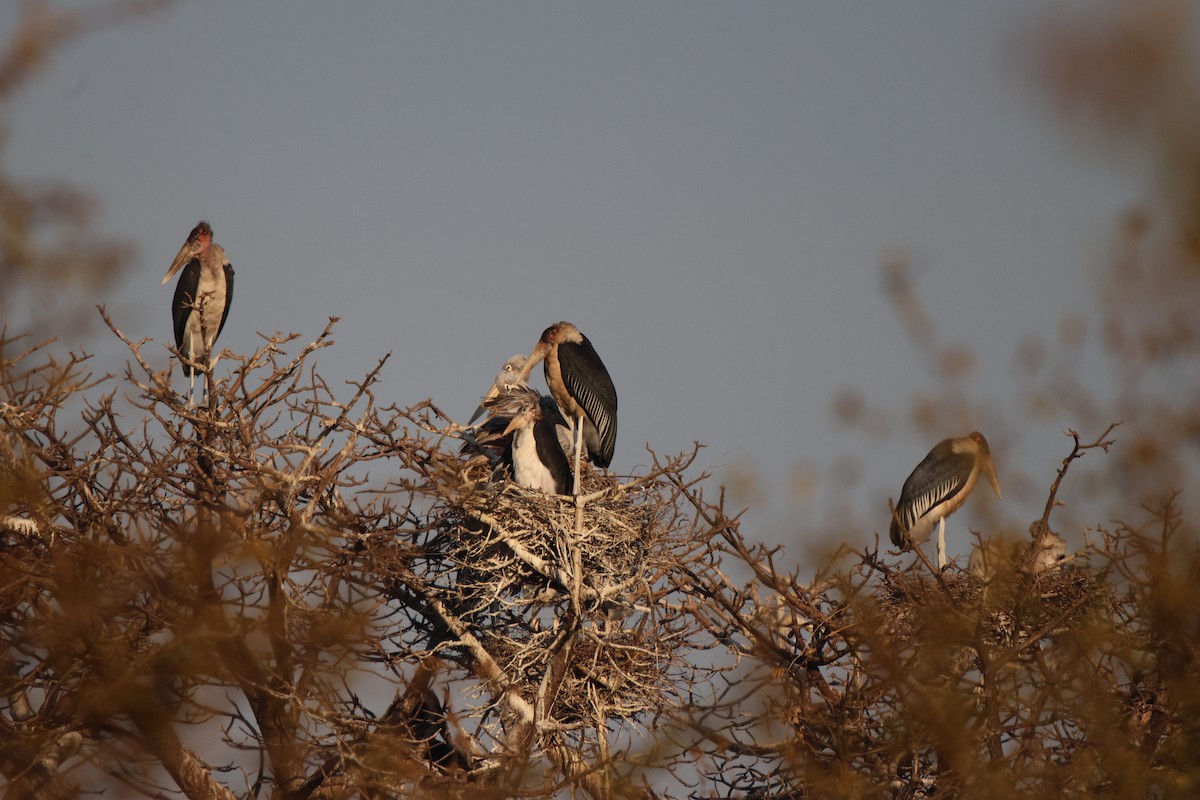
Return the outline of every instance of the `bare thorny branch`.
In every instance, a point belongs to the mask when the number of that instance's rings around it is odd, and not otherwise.
[[[1072,450],[1064,460],[1050,489],[1044,511],[1039,524],[1041,530],[1049,530],[1049,518],[1057,503],[1057,497],[1060,486],[1072,462],[1082,457],[1090,449],[1102,449],[1106,454],[1116,441],[1109,439],[1110,434],[1122,423],[1116,422],[1109,425],[1107,429],[1090,444],[1082,444],[1078,433],[1073,430],[1067,431],[1067,435],[1071,436],[1074,442],[1074,446]]]
[[[332,345],[333,320],[311,341],[278,332],[217,377],[205,408],[190,408],[103,309],[101,318],[131,353],[122,377],[93,376],[87,354],[54,355],[50,346],[0,332],[0,737],[5,797],[71,797],[115,788],[153,798],[484,796],[973,797],[1189,796],[1197,782],[1200,558],[1177,491],[1108,528],[1073,561],[1030,571],[1006,557],[987,574],[935,570],[922,553],[903,566],[878,549],[853,555],[843,544],[805,580],[782,549],[751,543],[690,452],[662,460],[623,483],[589,471],[580,501],[540,496],[509,485],[495,461],[456,452],[472,435],[431,401],[400,409],[375,397],[386,355],[342,399],[317,374],[314,355]],[[57,305],[70,285],[99,286],[120,270],[126,250],[86,230],[95,204],[64,185],[18,185],[0,176],[0,264],[9,276],[6,311],[28,292]],[[1186,59],[1143,59],[1147,27],[1071,34],[1054,52],[1067,88],[1082,86],[1089,102],[1125,103],[1137,82],[1180,84],[1165,67]],[[917,423],[964,415],[971,355],[957,340],[939,337],[902,257],[888,264],[885,287],[940,394]],[[29,2],[0,60],[0,99],[9,97],[61,41],[162,4],[153,0],[115,0],[65,13]],[[1115,272],[1119,292],[1136,283],[1138,303],[1116,302],[1104,323],[1116,346],[1184,355],[1194,314],[1162,313],[1151,277],[1173,265],[1143,265],[1135,247]],[[1090,449],[1109,451],[1116,422],[1087,445],[1075,431],[1033,534],[1047,533],[1070,466]],[[1186,96],[1151,90],[1153,126],[1195,104]],[[1194,192],[1177,164],[1159,171],[1188,196],[1178,227],[1193,230]],[[1092,86],[1077,61],[1091,58],[1134,78]],[[1182,439],[1194,433],[1185,393],[1175,416]],[[1169,155],[1196,136],[1155,135]]]
[[[868,787],[965,789],[986,762],[1027,775],[1063,762],[1054,753],[1093,745],[1088,705],[1136,698],[1151,726],[1137,731],[1140,751],[1162,764],[1181,691],[1177,656],[1171,679],[1147,677],[1142,653],[1173,642],[1126,604],[1151,602],[1147,593],[1113,594],[1106,560],[1144,560],[1146,567],[1117,572],[1127,581],[1142,581],[1173,540],[1166,521],[1158,538],[1124,529],[1108,535],[1092,560],[1048,574],[1002,573],[983,581],[955,570],[903,569],[877,551],[840,570],[845,548],[809,582],[781,569],[781,549],[747,543],[739,515],[705,499],[707,475],[690,473],[698,451],[652,461],[648,472],[621,483],[589,470],[581,504],[512,487],[486,458],[458,454],[459,429],[429,402],[408,409],[380,408],[374,388],[387,363],[384,358],[340,401],[306,361],[331,338],[330,327],[289,357],[293,336],[275,336],[237,364],[208,408],[189,410],[127,339],[139,376],[127,371],[128,401],[146,417],[131,428],[113,391],[85,403],[83,432],[61,423],[62,410],[113,380],[89,377],[82,357],[58,362],[4,341],[1,427],[8,517],[36,526],[6,524],[5,569],[22,578],[3,589],[3,627],[10,649],[0,691],[11,700],[0,724],[24,754],[0,764],[13,785],[72,793],[52,754],[66,735],[89,768],[141,789],[166,782],[188,797],[224,797],[251,789],[285,797],[454,793],[469,784],[505,796],[574,790],[596,798],[643,792],[638,771],[656,768],[658,791],[686,773],[727,794],[808,789],[843,796]],[[1070,634],[1085,622],[1140,641],[1139,650],[1104,649],[1090,674],[1071,672],[1072,690],[1062,689],[1063,660],[1085,643]],[[1089,449],[1109,447],[1111,427],[1089,445],[1076,436],[1046,502],[1053,509],[1069,465]],[[376,463],[388,464],[383,486],[362,474]],[[1032,739],[1058,743],[1037,756],[1026,743]],[[208,725],[220,740],[189,746]]]
[[[356,786],[387,793],[414,791],[453,779],[442,763],[421,763],[427,744],[405,739],[412,726],[379,728],[366,705],[345,695],[349,676],[370,673],[401,694],[431,652],[444,654],[446,686],[473,687],[480,701],[454,712],[477,721],[470,751],[454,768],[512,794],[540,774],[531,765],[545,757],[554,786],[574,786],[594,796],[611,796],[617,766],[635,739],[610,736],[614,719],[631,725],[671,704],[672,675],[693,671],[685,656],[703,633],[677,601],[679,560],[697,558],[696,533],[674,505],[696,485],[669,480],[693,462],[695,453],[668,460],[623,484],[592,474],[581,505],[509,487],[449,448],[448,432],[409,424],[432,404],[380,414],[372,390],[386,359],[365,376],[346,403],[336,399],[305,361],[329,340],[330,327],[292,358],[284,353],[294,336],[274,336],[234,368],[231,380],[215,383],[210,406],[191,410],[131,342],[102,310],[104,322],[127,345],[138,372],[126,371],[127,402],[147,415],[131,429],[113,392],[88,405],[84,434],[58,435],[57,411],[101,384],[79,373],[81,361],[36,363],[37,347],[3,361],[5,468],[27,476],[7,515],[55,532],[57,545],[23,536],[7,565],[25,577],[7,596],[6,640],[19,644],[3,691],[31,707],[2,721],[9,733],[32,744],[26,761],[4,769],[12,777],[26,773],[46,749],[29,736],[51,721],[80,735],[88,764],[130,786],[149,786],[166,778],[188,797],[223,797],[236,792],[215,765],[258,754],[242,767],[279,797],[305,797]],[[81,714],[97,686],[126,685],[95,724]],[[198,752],[182,745],[205,722],[219,723],[221,744]],[[388,487],[370,487],[359,469],[383,458],[397,477]],[[62,605],[88,610],[66,636],[53,636]],[[85,653],[68,673],[55,666],[64,652]],[[229,707],[212,700],[214,687],[239,700]],[[394,744],[379,763],[379,737]]]

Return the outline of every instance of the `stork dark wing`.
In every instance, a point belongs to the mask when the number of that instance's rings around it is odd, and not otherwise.
[[[974,465],[974,456],[969,453],[954,453],[951,440],[946,440],[935,447],[917,467],[904,483],[897,506],[897,513],[904,528],[909,529],[922,516],[932,508],[942,503],[960,491],[967,483]]]
[[[218,328],[216,336],[219,336],[224,327],[226,321],[228,317],[232,301],[234,281],[234,271],[232,267],[229,263],[225,263],[223,267],[225,279],[225,285],[224,308],[220,324]]]
[[[534,424],[535,442],[538,458],[553,477],[558,495],[573,495],[573,470],[558,440],[555,423],[540,417]]]
[[[188,317],[194,310],[194,304],[199,284],[201,268],[199,260],[194,257],[184,268],[177,284],[172,303],[172,309],[173,323],[176,347],[181,349]]]
[[[565,387],[573,399],[583,408],[587,417],[594,425],[598,435],[598,442],[595,450],[589,442],[589,452],[597,466],[608,467],[614,454],[617,429],[617,397],[614,385],[605,367],[589,340],[585,337],[581,343],[563,342],[558,346],[558,358]]]
[[[539,398],[540,411],[542,418],[557,426],[565,428],[571,427],[566,420],[553,397],[549,395],[544,395]]]

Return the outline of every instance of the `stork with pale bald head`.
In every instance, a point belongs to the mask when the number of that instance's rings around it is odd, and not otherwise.
[[[494,397],[509,391],[523,382],[518,378],[529,358],[524,354],[516,354],[505,361],[502,367],[485,397]]]
[[[893,545],[903,548],[919,545],[929,539],[936,522],[939,530],[937,546],[938,568],[945,568],[945,519],[961,507],[974,488],[981,473],[985,475],[999,499],[1001,492],[988,444],[982,433],[976,431],[965,437],[946,439],[936,445],[913,471],[903,485],[899,500],[895,507],[889,533]]]
[[[514,429],[534,423],[535,432],[545,428],[541,421],[548,421],[557,440],[565,462],[572,452],[572,441],[567,421],[563,417],[554,399],[532,389],[526,381],[518,377],[529,358],[523,353],[509,358],[501,368],[472,422],[486,409],[491,412],[487,420],[480,425],[476,436],[466,435],[462,452],[483,451],[493,464],[502,464],[509,475],[523,485],[532,485],[517,476],[514,467]],[[514,422],[514,417],[521,411],[526,411],[526,419]],[[538,407],[536,412],[526,408],[535,397]],[[542,458],[543,464],[558,459],[550,454]],[[568,464],[567,470],[569,482],[570,468]]]
[[[195,371],[199,368],[206,376],[206,399],[210,388],[211,371],[215,364],[212,354],[214,345],[226,322],[233,295],[234,272],[221,246],[213,243],[213,230],[207,221],[201,221],[193,229],[171,264],[162,283],[166,283],[182,269],[172,302],[175,341],[185,375],[191,377],[188,405],[193,403]]]

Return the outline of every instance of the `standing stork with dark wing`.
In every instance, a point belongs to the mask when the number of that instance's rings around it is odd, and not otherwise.
[[[935,522],[939,528],[937,551],[939,569],[945,568],[945,518],[962,506],[974,488],[981,472],[986,475],[999,499],[1001,492],[988,444],[983,435],[976,431],[965,437],[946,439],[935,446],[905,481],[890,526],[890,539],[896,547],[916,546],[930,539]]]
[[[539,361],[543,361],[546,382],[554,399],[571,426],[574,455],[573,493],[578,494],[580,487],[580,462],[582,449],[585,444],[591,460],[600,467],[608,467],[613,456],[617,431],[617,395],[611,378],[591,343],[573,324],[564,321],[550,326],[543,333],[515,380],[522,383]],[[494,386],[489,398],[499,392]],[[473,418],[482,414],[482,405]]]
[[[215,364],[212,354],[213,347],[226,322],[233,295],[234,272],[222,248],[213,242],[213,232],[210,224],[202,220],[194,227],[173,261],[162,282],[166,284],[178,271],[183,270],[174,294],[172,305],[175,341],[185,375],[191,378],[189,389],[189,406],[194,401],[194,373],[198,369],[206,375],[205,395],[207,400],[211,381],[211,371]]]

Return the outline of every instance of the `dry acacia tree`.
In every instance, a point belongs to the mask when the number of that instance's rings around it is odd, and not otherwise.
[[[431,402],[402,410],[379,402],[372,387],[387,358],[339,399],[310,363],[329,342],[331,326],[307,346],[277,335],[234,363],[204,408],[188,408],[134,341],[123,378],[92,378],[86,357],[57,360],[44,348],[6,337],[0,345],[0,598],[2,731],[6,797],[73,797],[105,787],[147,797],[367,797],[488,795],[881,797],[952,796],[1183,796],[1198,778],[1193,754],[1200,718],[1196,657],[1200,557],[1173,504],[1163,507],[1150,524],[1097,530],[1073,557],[1055,543],[1050,517],[1076,458],[1112,445],[1111,429],[1088,445],[1076,438],[1025,545],[989,540],[971,568],[938,572],[923,558],[869,551],[808,581],[776,564],[779,552],[748,543],[722,501],[708,502],[686,454],[623,482],[589,471],[579,501],[517,487]]]
[[[708,773],[728,797],[1184,797],[1193,795],[1200,773],[1195,750],[1199,736],[1200,550],[1172,503],[1150,515],[1145,523],[1092,530],[1082,550],[1069,554],[1048,524],[1069,465],[1088,451],[1110,448],[1112,428],[1090,445],[1075,441],[1052,486],[1046,508],[1023,541],[988,538],[977,548],[967,570],[955,565],[940,573],[921,555],[896,558],[875,549],[854,554],[848,568],[827,571],[811,584],[775,568],[776,551],[746,545],[733,526],[724,529],[722,546],[728,559],[753,566],[753,577],[740,583],[715,572],[701,578],[710,628],[733,644],[737,656],[712,704],[696,710],[697,748],[709,752]]]
[[[500,796],[578,791],[601,797],[630,791],[646,782],[641,765],[672,766],[653,729],[656,720],[676,716],[711,661],[695,655],[715,642],[696,617],[688,579],[711,551],[705,519],[689,512],[701,499],[685,475],[692,456],[675,457],[626,482],[590,474],[579,501],[524,489],[503,479],[485,453],[460,452],[460,431],[429,402],[406,410],[380,404],[371,387],[386,358],[345,399],[336,397],[308,363],[329,341],[330,328],[293,356],[284,354],[294,339],[275,337],[235,365],[204,408],[189,408],[142,356],[143,343],[129,342],[133,358],[121,381],[92,380],[84,358],[57,362],[40,348],[5,339],[0,354],[3,576],[0,625],[5,645],[0,694],[9,699],[0,726],[10,744],[0,764],[12,796],[72,796],[94,787],[119,785],[148,796],[386,797],[470,790]]]
[[[653,461],[647,473],[620,480],[589,471],[579,501],[521,490],[431,402],[399,409],[374,391],[386,361],[339,393],[321,380],[316,360],[331,338],[270,337],[252,354],[226,356],[208,406],[189,409],[135,341],[122,376],[93,375],[93,360],[7,328],[0,335],[0,779],[5,797],[385,798],[434,796],[851,798],[978,797],[1194,797],[1200,784],[1200,553],[1187,490],[1196,475],[1194,385],[1158,398],[1139,387],[1177,377],[1196,352],[1196,182],[1168,180],[1174,233],[1163,234],[1151,212],[1131,215],[1113,271],[1112,297],[1100,304],[1120,386],[1116,430],[1066,368],[1033,375],[1031,393],[1052,398],[1088,436],[1074,437],[1061,466],[1025,465],[1045,491],[1045,509],[1019,534],[989,522],[971,565],[936,571],[924,558],[869,548],[798,568],[796,554],[760,545],[692,467],[694,453]],[[15,186],[0,173],[0,259],[7,285],[40,298],[46,278],[121,265],[121,250],[87,235],[85,205],[71,192]],[[1065,63],[1063,91],[1082,91],[1105,112],[1133,108],[1137,132],[1162,130],[1163,166],[1195,165],[1194,91],[1176,97],[1178,58],[1140,60],[1155,51],[1153,26],[1128,25],[1054,50],[1056,57],[1092,59],[1110,45],[1133,61],[1113,98],[1083,63]],[[969,414],[961,382],[969,356],[940,347],[896,270],[888,286],[919,349],[960,382],[917,416],[919,425]],[[22,71],[18,56],[72,28],[51,27],[0,57],[0,101]],[[1079,479],[1095,462],[1118,464],[1109,483]],[[1091,511],[1087,530],[1076,520],[1098,497],[1117,511]],[[1133,294],[1117,279],[1133,270],[1142,278]],[[869,540],[868,525],[843,533],[843,540]]]

